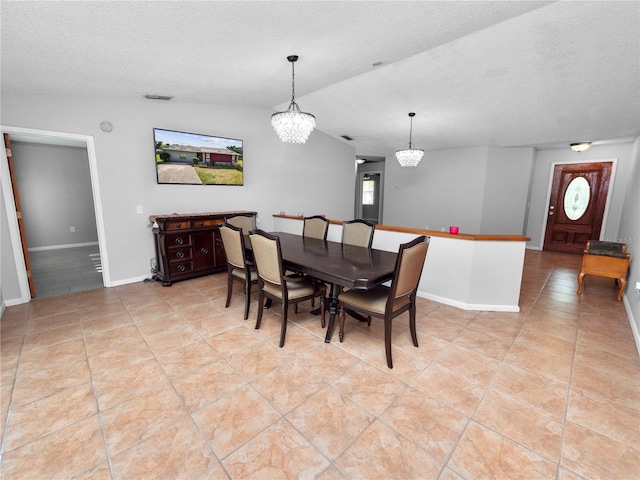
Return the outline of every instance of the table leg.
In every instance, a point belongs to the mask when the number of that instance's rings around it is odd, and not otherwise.
[[[329,322],[327,327],[327,331],[325,339],[325,343],[330,343],[335,325],[335,322],[338,309],[338,294],[342,291],[342,287],[335,284],[331,284],[330,294],[329,301],[329,310],[330,314],[329,318]]]

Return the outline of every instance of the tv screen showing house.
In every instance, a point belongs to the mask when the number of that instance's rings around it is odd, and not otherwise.
[[[157,180],[157,184],[218,185],[243,185],[243,140],[193,133],[183,132],[154,128],[155,155]]]

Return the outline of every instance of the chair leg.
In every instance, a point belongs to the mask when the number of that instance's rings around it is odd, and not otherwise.
[[[232,290],[233,280],[231,276],[232,275],[228,275],[228,288],[226,301],[225,308],[227,308],[229,307],[232,294]]]
[[[391,319],[385,317],[384,321],[385,323],[385,345],[387,362],[388,368],[392,369],[393,367],[392,359],[391,342],[391,336],[392,328]]]
[[[326,327],[326,315],[325,317],[326,309],[326,298],[323,294],[320,299],[321,305],[321,327],[324,328]]]
[[[250,302],[251,284],[250,280],[245,282],[245,307],[244,320],[247,320],[249,312],[250,306]]]
[[[414,347],[418,347],[418,344],[416,328],[416,311],[415,304],[413,304],[410,309],[409,311],[410,317],[410,330],[413,343]]]
[[[284,346],[286,334],[287,326],[287,319],[288,303],[283,299],[282,303],[281,301],[282,307],[282,320],[281,333],[279,347],[281,348]]]
[[[344,337],[345,315],[345,312],[344,305],[340,305],[339,310],[339,340],[342,344]]]
[[[581,272],[578,276],[578,284],[579,288],[578,289],[577,294],[581,294],[583,290],[583,280],[585,275],[586,274]]]
[[[626,278],[620,278],[619,281],[620,286],[619,289],[617,297],[618,302],[621,302],[622,300],[622,296],[626,287]]]
[[[257,318],[255,329],[259,329],[260,327],[261,322],[263,313],[264,305],[264,294],[261,288],[259,295],[258,304],[259,311],[258,309],[258,313]]]

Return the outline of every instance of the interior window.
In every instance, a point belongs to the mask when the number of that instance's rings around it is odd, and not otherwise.
[[[590,198],[590,187],[587,181],[584,177],[575,177],[569,184],[565,193],[564,200],[564,210],[567,217],[572,220],[578,220],[585,212],[588,206]]]
[[[374,197],[375,191],[375,181],[371,180],[368,180],[365,178],[362,183],[362,205],[373,205],[375,196]]]

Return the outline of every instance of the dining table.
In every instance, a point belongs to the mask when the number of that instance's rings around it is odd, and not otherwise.
[[[349,245],[331,241],[311,238],[284,232],[269,232],[280,238],[283,266],[287,269],[302,273],[319,280],[329,285],[329,321],[325,338],[325,343],[330,343],[335,325],[335,321],[338,310],[338,296],[344,288],[353,289],[370,289],[392,279],[395,268],[397,253],[370,248]],[[250,242],[246,242],[249,249]]]

